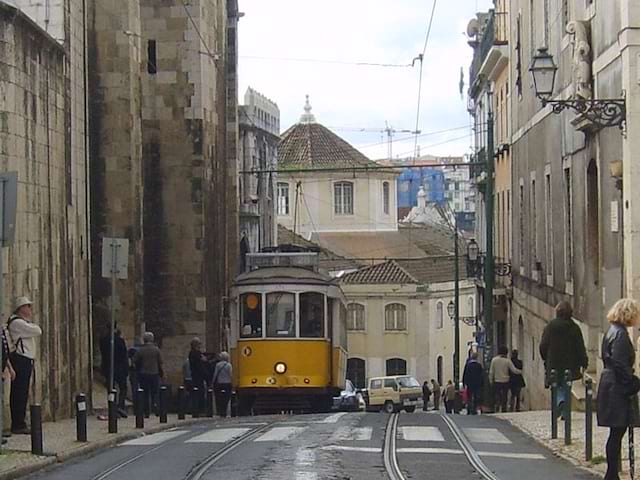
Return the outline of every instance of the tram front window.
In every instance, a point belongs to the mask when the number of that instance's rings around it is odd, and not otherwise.
[[[324,299],[324,295],[320,293],[309,292],[300,294],[300,336],[304,338],[324,338],[324,320],[325,314]]]
[[[267,311],[266,313],[267,337],[295,337],[296,332],[295,323],[295,296],[291,293],[269,293],[267,296]]]
[[[244,338],[251,338],[262,337],[262,303],[261,294],[257,293],[248,293],[241,295],[241,319],[242,323],[241,328],[241,336]]]

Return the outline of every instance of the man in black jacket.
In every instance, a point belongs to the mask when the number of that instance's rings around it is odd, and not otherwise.
[[[478,356],[477,352],[472,352],[469,360],[465,366],[463,374],[463,383],[468,392],[468,414],[475,415],[479,406],[483,382],[483,367],[478,361]]]
[[[125,419],[127,416],[125,405],[125,400],[127,393],[127,380],[129,367],[128,352],[125,340],[122,337],[121,333],[116,324],[114,332],[114,373],[113,377],[114,383],[113,388],[117,387],[118,391],[117,398],[119,415]],[[100,340],[100,347],[102,362],[101,369],[107,384],[107,391],[112,387],[109,384],[110,380],[111,364],[111,335],[108,331]]]
[[[569,302],[563,301],[556,306],[556,316],[544,329],[539,349],[541,357],[544,361],[548,384],[551,370],[555,370],[557,382],[557,406],[562,414],[563,406],[570,393],[567,382],[581,378],[581,369],[587,369],[588,359],[584,342],[580,328],[572,319],[573,310]],[[564,371],[569,370],[569,378],[565,378]]]

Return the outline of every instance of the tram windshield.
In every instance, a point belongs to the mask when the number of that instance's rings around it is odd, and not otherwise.
[[[295,322],[295,297],[294,293],[279,292],[267,294],[266,328],[268,337],[295,337],[296,333]]]
[[[262,336],[262,295],[258,293],[246,293],[246,294],[241,295],[240,310],[241,308],[240,315],[242,320],[241,335],[244,338],[254,338]]]
[[[300,336],[304,338],[324,338],[324,319],[325,315],[324,294],[313,292],[300,293]]]

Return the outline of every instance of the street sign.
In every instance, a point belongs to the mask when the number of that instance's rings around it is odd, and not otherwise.
[[[17,172],[7,172],[0,175],[0,246],[7,247],[12,245],[14,241],[16,217],[17,193]]]
[[[129,240],[125,238],[118,238],[104,237],[102,244],[102,278],[112,278],[112,273],[118,279],[128,279],[128,252]]]

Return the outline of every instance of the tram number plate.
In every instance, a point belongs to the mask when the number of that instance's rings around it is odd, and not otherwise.
[[[416,400],[406,399],[403,401],[403,405],[407,406],[416,405],[417,405],[418,401]]]

